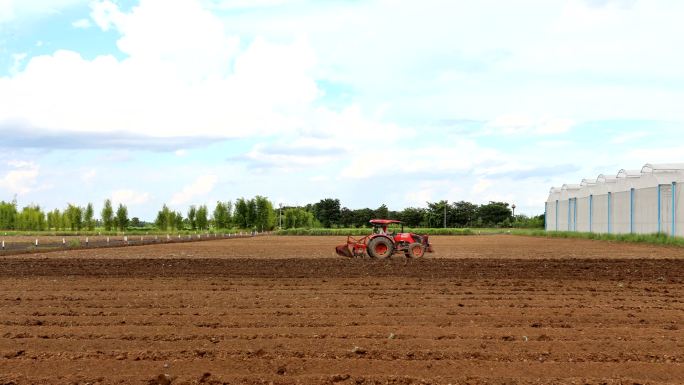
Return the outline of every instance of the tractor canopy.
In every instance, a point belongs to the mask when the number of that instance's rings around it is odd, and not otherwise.
[[[389,234],[388,230],[388,226],[392,224],[401,224],[401,232],[403,232],[403,224],[400,220],[380,219],[373,219],[368,222],[372,224],[374,229],[374,233],[377,234],[387,235]]]
[[[401,224],[402,222],[398,220],[382,219],[373,219],[368,222],[374,225],[380,225],[397,224]]]

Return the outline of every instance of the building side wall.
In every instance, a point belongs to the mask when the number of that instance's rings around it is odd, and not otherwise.
[[[558,208],[558,231],[569,231],[568,211],[570,205],[568,200],[559,201]]]
[[[546,221],[545,225],[547,231],[556,231],[556,204],[555,200],[550,202],[546,202]]]
[[[658,232],[658,191],[657,187],[639,189],[635,190],[635,202],[634,219],[635,233],[642,234],[650,234]]]
[[[676,207],[675,211],[677,214],[675,224],[675,235],[679,236],[684,237],[684,184],[680,183],[676,185],[676,190],[675,201]]]
[[[577,232],[590,232],[589,217],[589,197],[584,197],[582,198],[577,198]]]
[[[673,193],[671,185],[660,185],[660,199],[661,203],[660,218],[660,232],[670,235],[672,234],[673,227],[672,224],[673,214],[672,210],[673,206],[672,203]]]
[[[627,234],[631,232],[630,220],[631,204],[630,193],[629,191],[612,193],[612,205],[611,212],[612,216],[611,233],[618,234]]]
[[[602,234],[608,233],[608,194],[604,195],[597,195],[593,196],[592,232]]]
[[[642,234],[662,233],[684,236],[684,186],[676,185],[676,189],[672,190],[672,185],[662,185],[658,187],[653,187],[633,190],[633,199],[631,190],[609,194],[593,195],[593,197],[572,198],[568,200],[560,200],[556,206],[556,202],[547,202],[547,231],[556,231],[556,210],[558,218],[558,231],[570,231],[619,234],[627,234],[631,232]]]
[[[684,237],[684,163],[676,164],[647,164],[640,170],[622,170],[615,176],[602,174],[595,180],[583,179],[581,185],[565,184],[560,187],[551,188],[547,200],[547,230],[552,231],[590,232],[602,234],[660,234]]]

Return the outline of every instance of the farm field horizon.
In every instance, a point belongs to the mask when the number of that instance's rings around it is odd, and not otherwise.
[[[178,258],[225,259],[243,258],[250,259],[338,259],[333,247],[346,242],[346,236],[299,236],[261,235],[257,237],[248,236],[219,239],[204,238],[196,242],[194,236],[191,242],[164,242],[140,245],[139,238],[131,237],[131,246],[120,246],[96,249],[57,250],[32,254],[23,252],[17,255],[5,255],[4,258],[47,259],[63,258],[70,259],[140,259],[155,258],[174,259]],[[435,249],[434,253],[426,255],[425,259],[491,258],[496,259],[559,259],[578,258],[605,259],[608,254],[614,258],[626,259],[675,258],[684,257],[684,248],[676,246],[665,246],[642,243],[628,243],[598,240],[511,235],[503,234],[484,234],[480,235],[457,236],[443,235],[430,236],[430,241]],[[61,242],[62,236],[44,236],[45,240],[55,243]],[[36,237],[18,237],[23,242],[32,242]],[[392,261],[404,261],[406,257],[396,255],[391,258]],[[101,242],[106,237],[91,237],[92,243]],[[123,237],[112,237],[112,244],[117,245]],[[145,241],[152,241],[151,237],[147,236]]]
[[[581,240],[491,235],[483,236],[431,236],[436,252],[418,260],[395,256],[388,260],[348,259],[334,256],[333,248],[345,237],[285,237],[275,236],[118,248],[68,251],[0,257],[0,377],[0,383],[94,383],[184,384],[213,383],[284,384],[288,383],[391,384],[429,383],[440,384],[604,384],[681,384],[684,380],[684,341],[681,322],[684,317],[684,250],[674,247]]]

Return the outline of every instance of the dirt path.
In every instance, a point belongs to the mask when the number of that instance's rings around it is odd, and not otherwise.
[[[421,260],[366,261],[317,256],[331,245],[321,242],[303,259],[301,242],[280,243],[281,238],[263,240],[256,252],[248,240],[183,244],[170,251],[163,246],[102,250],[0,258],[0,384],[66,383],[183,384],[213,383],[284,384],[296,383],[383,384],[435,383],[442,384],[683,384],[684,374],[684,259],[676,259],[677,249],[651,247],[614,247],[600,242],[508,237],[436,239],[442,248],[437,258]],[[571,248],[565,255],[540,260],[547,252]],[[458,259],[463,252],[474,254]]]

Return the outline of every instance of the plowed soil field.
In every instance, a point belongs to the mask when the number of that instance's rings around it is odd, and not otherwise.
[[[436,253],[421,259],[353,260],[333,256],[331,249],[345,239],[338,237],[263,237],[176,244],[73,251],[0,257],[0,384],[225,384],[334,384],[684,384],[684,249],[590,241],[501,236],[432,237]]]

